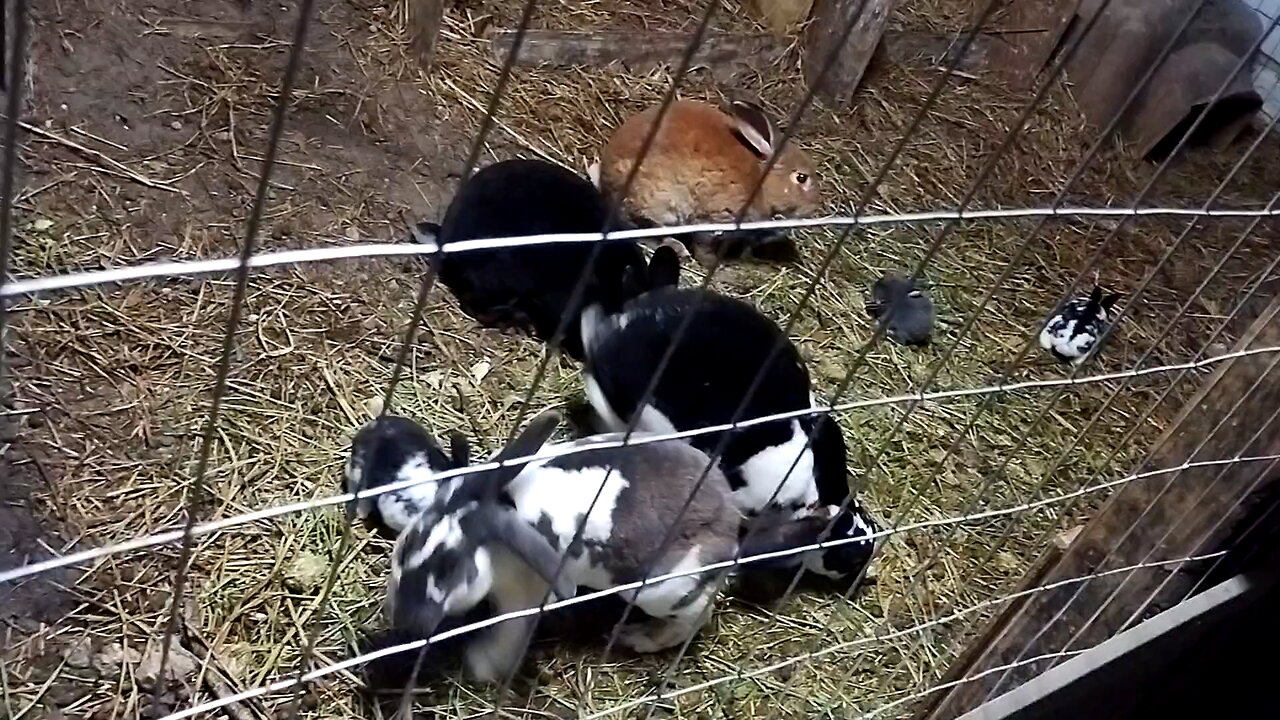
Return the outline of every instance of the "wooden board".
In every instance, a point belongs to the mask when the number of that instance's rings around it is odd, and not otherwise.
[[[658,65],[677,65],[693,38],[692,33],[645,33],[640,37],[633,31],[573,31],[527,30],[516,59],[516,66],[528,67],[547,65],[564,67],[587,66],[601,66],[616,62],[631,70],[646,70]],[[769,34],[746,35],[708,32],[693,57],[691,68],[742,66],[762,67],[777,62],[787,51],[789,44]],[[498,31],[493,35],[491,43],[495,59],[504,59],[512,47],[516,33],[512,31]]]
[[[1270,461],[1192,468],[1133,482],[1120,488],[1074,542],[1068,552],[1045,574],[1040,584],[1055,583],[1132,565],[1191,556],[1216,549],[1248,510],[1248,497],[1280,481],[1280,473]],[[951,689],[917,717],[928,720],[952,720],[998,695],[1039,675],[1053,664],[1049,662],[1029,664],[1004,672],[981,673],[1025,658],[1091,647],[1114,635],[1134,617],[1141,619],[1184,596],[1195,580],[1189,572],[1172,575],[1169,568],[1149,568],[1070,584],[1030,597],[1020,608],[995,619],[988,643],[951,670],[952,676],[974,679]],[[1188,462],[1280,454],[1280,423],[1270,421],[1280,402],[1280,353],[1262,353],[1223,362],[1154,445],[1150,460],[1141,470],[1176,467]],[[1274,298],[1246,333],[1235,349],[1280,346],[1280,298]],[[1246,447],[1242,446],[1258,430],[1264,431]]]
[[[515,63],[522,67],[550,66],[561,67],[602,66],[617,62],[630,69],[650,69],[658,65],[676,66],[693,37],[691,33],[646,33],[640,43],[632,31],[570,31],[528,30]],[[695,57],[695,66],[767,67],[783,59],[793,42],[767,34],[744,35],[708,33]],[[949,61],[952,40],[950,36],[921,32],[885,32],[879,51],[888,61],[903,65],[931,66]],[[961,70],[979,70],[985,63],[989,41],[981,34],[972,43],[959,66]],[[494,60],[500,62],[505,58],[514,40],[515,31],[503,30],[494,33],[490,41]]]
[[[444,17],[445,7],[449,0],[407,0],[411,31],[411,45],[423,70],[430,70],[433,64],[440,31]]]
[[[991,69],[1002,77],[1011,89],[1026,89],[1032,86],[1037,76],[1045,66],[1063,38],[1082,0],[1017,0],[1009,3],[997,22],[985,31],[993,38],[990,55]]]
[[[803,68],[806,80],[810,87],[817,87],[818,95],[836,104],[844,104],[851,101],[872,59],[884,33],[894,0],[815,0],[803,42],[804,49]],[[822,71],[830,63],[833,51],[836,58],[823,78]]]

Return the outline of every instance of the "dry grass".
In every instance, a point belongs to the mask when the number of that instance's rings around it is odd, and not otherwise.
[[[67,543],[104,544],[180,523],[231,295],[229,280],[175,280],[57,295],[17,307],[17,403],[44,409],[22,435],[28,464],[53,478],[40,506],[61,522]],[[272,197],[262,243],[267,249],[388,234],[402,213],[439,215],[466,139],[476,131],[496,73],[482,32],[515,24],[514,4],[469,4],[450,12],[436,71],[424,78],[405,56],[400,8],[324,3]],[[364,418],[363,402],[385,389],[418,279],[408,263],[359,261],[336,266],[277,269],[252,277],[200,516],[217,517],[334,493],[347,438]],[[193,172],[188,206],[157,213],[161,195],[41,142],[27,148],[40,175],[59,182],[21,203],[15,265],[21,275],[230,251],[239,236],[283,51],[276,45],[197,41],[189,63],[164,73],[171,113],[194,130],[182,153],[161,156],[96,146],[140,173],[167,179]],[[1165,407],[1138,422],[1168,382],[1158,379],[1083,387],[1061,395],[1042,419],[1045,392],[1001,396],[971,424],[980,399],[926,404],[902,421],[902,407],[878,408],[842,416],[857,479],[876,514],[898,525],[1026,502],[1045,483],[1055,491],[1121,475],[1161,428]],[[358,631],[376,617],[385,581],[387,546],[357,530],[352,553],[336,559],[343,518],[329,508],[200,539],[184,626],[188,644],[207,648],[233,686],[251,687],[296,671],[306,637],[316,630],[319,664],[349,657]],[[876,397],[917,390],[951,343],[960,344],[930,388],[986,385],[1013,359],[1083,262],[1101,248],[1103,284],[1132,291],[1183,228],[1178,222],[1129,222],[1103,247],[1112,224],[1061,221],[1046,225],[967,336],[956,332],[1028,236],[1027,223],[966,223],[955,227],[927,272],[945,325],[938,343],[924,352],[879,344],[853,378],[852,397]],[[903,628],[996,596],[1018,578],[1051,531],[1083,520],[1087,506],[1055,509],[896,536],[884,551],[877,584],[854,603],[823,596],[798,596],[775,617],[755,608],[727,603],[673,679],[680,688],[866,636],[884,623]],[[937,676],[984,614],[684,696],[661,712],[685,717],[844,714],[878,708]],[[529,340],[477,330],[440,291],[433,294],[397,407],[438,430],[464,428],[486,452],[507,435],[542,348]],[[621,118],[656,101],[672,79],[665,70],[640,77],[612,68],[572,71],[518,70],[501,107],[486,160],[533,152],[582,169]],[[919,128],[871,204],[880,213],[955,206],[998,146],[1027,99],[986,80],[965,80],[950,88]],[[1274,226],[1252,237],[1169,334],[1159,331],[1243,226],[1213,221],[1195,230],[1131,312],[1097,369],[1124,369],[1152,348],[1152,362],[1188,358],[1270,253]],[[865,289],[881,272],[913,268],[941,227],[872,229],[846,246],[792,331],[824,394],[832,391],[872,331],[860,307]],[[873,74],[853,110],[814,109],[796,138],[820,162],[832,211],[846,211],[881,165],[938,75],[937,71],[887,68]],[[104,560],[77,583],[72,619],[36,634],[17,652],[33,656],[80,633],[140,650],[165,622],[176,547]],[[974,199],[979,206],[1046,204],[1094,139],[1060,88],[1034,116]],[[662,659],[601,658],[596,650],[547,652],[529,717],[587,715],[650,692],[664,667]],[[717,275],[713,287],[749,299],[779,321],[795,309],[833,232],[806,235],[804,262],[790,269],[734,266]],[[688,27],[698,8],[685,0],[640,4],[543,2],[536,27]],[[134,717],[146,701],[126,671],[66,673],[84,693],[56,703],[72,716]],[[800,74],[788,64],[720,85],[695,72],[680,94],[715,99],[721,91],[751,91],[782,116],[801,95]],[[1108,148],[1074,189],[1074,198],[1096,204],[1129,202],[1153,170]],[[1235,158],[1193,156],[1156,187],[1156,198],[1181,204],[1202,201]],[[333,719],[369,716],[346,674],[312,689],[301,716]],[[1257,202],[1277,184],[1276,144],[1269,141],[1223,198],[1230,203]],[[486,690],[450,681],[431,695],[429,711],[461,717],[480,711],[493,699]],[[534,409],[565,403],[580,392],[576,367],[558,361],[534,396]],[[6,693],[17,707],[47,697],[36,665],[11,664]],[[912,27],[948,27],[957,3],[939,2],[951,14],[913,11],[897,20]],[[341,563],[329,603],[316,600],[331,562]],[[271,696],[244,709],[269,716],[287,698]],[[1055,377],[1059,369],[1035,363],[1018,377]],[[716,27],[745,27],[742,13],[727,10]],[[1046,479],[1058,453],[1075,446]]]

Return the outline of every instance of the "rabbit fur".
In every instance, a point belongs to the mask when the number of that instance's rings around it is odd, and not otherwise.
[[[393,553],[386,609],[392,626],[428,636],[443,619],[464,613],[487,599],[498,614],[539,606],[550,586],[560,598],[572,597],[577,586],[599,589],[731,559],[737,553],[739,516],[729,499],[727,481],[713,468],[693,497],[667,550],[654,561],[654,542],[664,538],[710,460],[702,452],[677,440],[618,448],[598,448],[473,475],[443,501],[439,495],[401,533]],[[715,595],[717,573],[711,572],[668,580],[619,594],[652,617],[623,627],[618,641],[635,652],[654,652],[680,644],[707,622]],[[482,681],[498,681],[515,668],[533,618],[519,618],[495,625],[465,648],[465,663],[471,676]],[[537,453],[560,422],[558,414],[549,411],[533,419],[522,434],[498,455],[510,458]],[[566,443],[576,445],[619,439],[620,435],[600,435]],[[569,546],[583,518],[586,524],[579,543]],[[552,580],[562,558],[565,564],[554,584]]]
[[[746,302],[701,289],[662,288],[631,300],[618,315],[607,316],[594,306],[582,313],[585,359],[584,378],[587,399],[603,429],[622,432],[633,417],[640,431],[670,433],[729,423],[773,348],[782,343],[740,419],[815,408],[808,371],[795,347],[776,324]],[[738,428],[725,444],[719,463],[729,484],[735,506],[749,519],[765,513],[781,521],[823,514],[829,520],[850,495],[844,439],[837,424],[826,413]],[[792,557],[815,571],[842,576],[861,571],[864,546],[852,543],[818,552],[831,561]],[[636,406],[687,314],[696,313],[672,355],[648,405]],[[848,520],[837,524],[856,537],[869,535],[875,527],[854,502],[850,504]],[[685,439],[704,453],[714,453],[724,434],[708,432]]]
[[[1078,365],[1095,352],[1098,341],[1112,323],[1114,305],[1121,298],[1121,293],[1104,293],[1102,288],[1095,286],[1087,297],[1074,297],[1059,307],[1040,332],[1039,343],[1043,349],[1047,350],[1060,362]]]
[[[391,484],[426,478],[455,467],[466,465],[465,450],[455,439],[452,457],[446,455],[436,440],[419,424],[408,418],[392,415],[382,415],[367,422],[353,437],[351,452],[345,465],[345,487],[347,492],[355,493]],[[394,537],[435,498],[437,492],[451,492],[460,481],[456,478],[447,478],[440,483],[427,481],[370,497],[361,498],[348,503],[348,513],[352,513],[387,537]]]
[[[872,285],[871,298],[865,305],[866,312],[884,326],[887,335],[894,341],[906,346],[922,346],[930,343],[935,320],[935,310],[929,295],[914,280],[894,274],[885,274]]]
[[[581,307],[598,302],[608,309],[617,309],[627,299],[653,286],[678,282],[679,257],[672,249],[660,249],[647,264],[639,245],[632,240],[610,240],[603,243],[553,243],[442,254],[438,259],[439,279],[457,299],[463,312],[486,327],[517,330],[549,343],[565,315],[569,315],[560,347],[572,358],[581,359],[578,319]],[[411,241],[422,243],[438,242],[441,247],[463,240],[560,233],[585,233],[628,228],[629,224],[611,215],[607,202],[593,184],[569,169],[538,159],[509,159],[487,166],[471,176],[455,194],[441,223],[418,222],[411,230]],[[594,247],[600,247],[579,304],[570,308],[573,292],[587,268]]]
[[[623,210],[634,223],[653,226],[733,221],[758,183],[761,187],[741,218],[748,221],[816,214],[820,204],[819,182],[812,160],[791,142],[777,154],[781,134],[768,114],[756,103],[741,101],[731,103],[728,112],[702,101],[678,100],[671,103],[623,201]],[[620,193],[662,108],[656,105],[628,118],[612,135],[590,172],[606,195],[613,197]],[[750,254],[762,259],[789,261],[795,257],[794,246],[775,230],[747,230],[714,234],[694,234],[678,238],[692,247],[694,256],[703,266],[713,266],[716,257],[730,259]],[[761,182],[764,167],[776,153],[778,159]]]

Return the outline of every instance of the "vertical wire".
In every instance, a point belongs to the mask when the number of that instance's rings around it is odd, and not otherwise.
[[[1242,506],[1245,501],[1280,464],[1280,460],[1272,460],[1265,468],[1259,471],[1258,476],[1233,504],[1231,508],[1222,516],[1204,533],[1196,546],[1202,546],[1210,540],[1232,514]],[[1173,579],[1175,575],[1171,573],[1162,581],[1118,628],[1116,634],[1123,632],[1140,620],[1143,613],[1150,606]],[[1220,482],[1225,472],[1225,468],[1197,499],[1197,503],[1207,497],[1213,486]],[[1161,539],[1160,544],[1167,540],[1173,529],[1190,516],[1190,508],[1177,523],[1173,524]],[[1191,586],[1183,601],[1191,597],[1203,581],[1203,578]],[[1210,570],[1215,569],[1226,559],[1224,555],[1213,560]],[[1280,410],[1276,410],[1266,425],[1270,426],[1280,415]],[[1263,519],[1259,519],[1248,529],[1255,529]],[[1256,433],[1252,440],[1256,441],[1260,437]],[[1107,601],[1109,605],[1114,600],[1114,596]],[[1154,555],[1154,548],[1147,556]]]
[[[1061,450],[1043,474],[1040,482],[1031,492],[1032,498],[1047,491],[1049,483],[1059,467],[1105,415],[1117,397],[1132,384],[1133,379],[1125,379],[1109,395],[1100,408],[1070,444]],[[1157,335],[1163,338],[1194,303],[1223,268],[1229,259],[1243,244],[1260,218],[1241,235],[1177,312]],[[1132,423],[1129,431],[1113,448],[1108,455],[1098,466],[1105,467],[1119,452],[1127,440],[1135,434],[1149,415],[1153,413],[1176,384],[1176,379],[1166,393],[1152,402],[1144,413]],[[1203,206],[1206,210],[1227,186],[1251,156],[1259,143],[1255,142],[1220,183]],[[979,565],[988,562],[1008,539],[1019,518],[1011,517],[1004,525],[1001,535],[991,544]],[[1000,476],[1011,460],[1024,447],[1030,436],[1029,432],[1023,434],[996,470],[991,474],[993,478]],[[1065,386],[1054,390],[1029,427],[1034,428],[1047,417],[1051,407],[1065,391]],[[1194,217],[1147,279],[1152,278],[1163,264],[1181,244],[1199,220]],[[969,513],[995,481],[989,480],[976,495],[962,515]],[[1142,366],[1159,345],[1158,339],[1135,361],[1135,368]],[[1080,498],[1075,498],[1059,514],[1066,514],[1080,502]],[[1041,544],[1051,531],[1045,530],[1032,546]],[[1225,321],[1206,343],[1206,347],[1225,326]],[[1100,475],[1100,470],[1082,484],[1088,485]],[[1205,352],[1203,348],[1196,356],[1197,360]],[[1236,313],[1243,308],[1242,304],[1237,307]],[[1273,203],[1280,198],[1278,193]],[[958,443],[949,448],[949,453]]]
[[[1229,413],[1205,437],[1189,457],[1193,457],[1201,451],[1208,442],[1231,418],[1251,393],[1257,390],[1258,386],[1280,366],[1280,356],[1276,356],[1270,362],[1266,370],[1236,402]],[[1179,474],[1174,474],[1167,480],[1166,484],[1138,518],[1134,520],[1121,538],[1111,545],[1112,549],[1097,565],[1100,569],[1114,554],[1114,549],[1122,545],[1163,494],[1171,488]],[[1092,579],[1084,581],[1046,624],[1028,642],[1015,658],[1015,662],[1021,660],[1026,654],[1031,645],[1043,635],[1044,630],[1058,622]],[[1110,594],[1107,600],[1098,609],[1067,642],[1065,647],[1073,643],[1084,630],[1088,629],[1136,570],[1127,575],[1125,580]],[[1272,414],[1268,421],[1243,443],[1237,456],[1255,442],[1265,429],[1271,426],[1280,415],[1279,407]],[[1203,498],[1221,478],[1229,466],[1225,466],[1200,495],[1198,499]],[[992,697],[1003,683],[1007,675],[1006,671],[988,693],[986,699]],[[1186,518],[1195,508],[1193,504],[1179,521]]]
[[[1155,399],[1135,422],[1128,433],[1120,440],[1107,458],[1097,464],[1100,467],[1106,466],[1109,461],[1136,431],[1141,424],[1166,398],[1189,371],[1183,370],[1177,376],[1159,397]],[[1257,282],[1231,314],[1226,317],[1194,357],[1192,362],[1198,361],[1205,353],[1208,347],[1234,318],[1241,312],[1251,296],[1261,284]],[[1011,530],[1017,520],[1010,520],[1006,524],[1001,537],[977,564],[984,565],[992,558]],[[1049,479],[1067,451],[1064,451],[1043,475],[1040,484],[1033,491],[1033,495],[1046,491]],[[1083,500],[1083,496],[1069,498],[1059,511],[1059,516],[1068,516]],[[1053,532],[1053,527],[1047,527],[1029,545],[1033,547],[1042,546]],[[1082,482],[1081,487],[1088,487],[1101,473],[1099,469],[1091,478]],[[954,599],[944,607],[941,613],[946,614],[955,604]],[[1274,269],[1280,264],[1280,255],[1272,263],[1269,268]],[[901,660],[895,671],[902,666]]]
[[[234,337],[240,321],[247,292],[250,259],[255,249],[271,178],[304,45],[314,0],[301,0],[299,8],[300,17],[295,29],[287,65],[273,113],[261,174],[246,227],[245,238],[240,250],[231,308],[226,322],[210,408],[203,428],[197,462],[186,501],[182,542],[174,582],[174,589],[159,660],[157,676],[163,678],[168,660],[170,645],[178,628],[186,583],[194,552],[194,537],[192,531],[196,521],[197,507],[203,504],[207,492],[206,475],[224,396],[226,392],[235,343]],[[164,684],[156,683],[153,702],[158,703]]]
[[[722,0],[711,0],[706,6],[689,44],[685,48],[673,76],[672,81],[659,104],[659,110],[638,151],[636,161],[629,170],[619,192],[607,200],[606,224],[600,229],[604,237],[592,243],[592,249],[571,293],[566,308],[548,345],[549,349],[541,358],[507,438],[508,443],[512,440],[531,407],[534,394],[542,381],[553,357],[559,349],[571,321],[579,316],[587,285],[604,244],[607,242],[612,221],[624,213],[625,200],[639,174],[639,170],[650,152],[671,105],[676,101],[679,89],[692,65],[694,55],[702,43],[710,24]],[[703,287],[709,284],[714,273],[715,267],[707,274]],[[624,443],[631,437],[629,432],[624,437]]]
[[[580,275],[570,299],[569,308],[574,308],[582,302],[588,277],[606,239],[612,219],[622,214],[625,198],[655,142],[663,120],[676,98],[679,88],[692,64],[693,59],[720,4],[720,0],[712,0],[707,5],[691,40],[682,56],[671,83],[660,104],[659,111],[642,144],[636,160],[629,171],[621,190],[609,203],[605,227],[601,230],[606,238],[595,242],[586,266]],[[604,476],[574,532],[552,574],[552,579],[558,579],[572,552],[580,541],[588,520],[599,500],[609,478],[617,468],[609,463]],[[530,387],[523,400],[520,417],[527,412],[548,365],[574,313],[566,312],[559,322],[550,347],[541,360]],[[553,585],[549,584],[538,607],[540,611],[533,616],[519,652],[523,660],[551,599]],[[503,677],[494,710],[495,714],[500,710],[518,669],[518,665]],[[628,425],[622,439],[622,448],[627,447],[639,421],[638,413]],[[706,274],[703,287],[709,284],[719,266],[718,262]],[[514,437],[519,421],[514,426],[508,438]],[[656,389],[656,379],[650,390]]]
[[[1177,520],[1173,522],[1144,558],[1143,563],[1155,555],[1157,548],[1163,547],[1175,528],[1188,519],[1204,498],[1223,478],[1232,466],[1224,465],[1218,472],[1214,479],[1204,489]],[[1130,575],[1123,580],[1082,626],[1064,645],[1064,649],[1075,643],[1083,634],[1106,610],[1119,594],[1120,590],[1127,584]],[[1114,549],[1122,545],[1136,527],[1150,512],[1155,505],[1173,486],[1179,474],[1175,474],[1168,479],[1165,485],[1143,512],[1132,524],[1121,539],[1112,545],[1112,549],[1104,560],[1104,564],[1114,553]],[[1245,453],[1280,416],[1280,408],[1277,408],[1263,425],[1249,437],[1235,454],[1238,457]],[[1249,395],[1258,390],[1264,379],[1269,378],[1280,364],[1280,357],[1274,357],[1267,369],[1240,398],[1233,409],[1237,409]],[[1188,456],[1188,460],[1200,451],[1215,433],[1209,433],[1193,455]],[[1225,520],[1230,511],[1213,526],[1214,530]],[[1232,508],[1234,510],[1243,499],[1243,495]],[[1141,606],[1135,614],[1141,614]],[[1068,605],[1075,600],[1074,595]],[[1132,621],[1132,616],[1124,625]],[[1269,466],[1275,465],[1275,460]]]
[[[0,180],[0,284],[9,282],[13,244],[12,214],[17,182],[19,116],[22,108],[28,26],[27,0],[14,0],[12,10],[14,18],[12,61],[9,71],[4,126],[3,176]],[[9,298],[0,298],[0,393],[8,392],[5,380],[8,367],[8,329]],[[7,55],[7,28],[0,28],[0,59]],[[0,18],[8,14],[7,8],[0,6]]]
[[[944,74],[934,86],[930,94],[895,147],[877,175],[865,192],[859,206],[855,211],[855,215],[861,212],[887,174],[889,169],[905,147],[906,142],[913,136],[914,132],[945,86],[947,80],[953,73],[980,29],[982,23],[994,7],[994,3],[989,3],[977,19],[974,27],[962,42],[958,51],[953,54],[952,60]],[[745,396],[749,399],[762,379],[764,370],[785,343],[789,332],[800,312],[808,302],[816,288],[817,283],[854,230],[861,236],[861,228],[849,227],[843,232],[823,261],[812,282],[788,320],[780,341],[776,344],[754,380],[751,388]],[[805,444],[771,497],[776,497],[786,479],[794,469],[803,451],[811,445],[816,429],[814,433],[807,434]],[[884,332],[883,326],[877,326],[871,340],[863,346],[861,353],[858,357],[858,361],[865,357],[866,352]],[[813,87],[819,86],[833,63],[839,49],[838,45],[833,51]],[[726,435],[712,455],[711,461],[705,469],[699,483],[705,477],[721,452],[728,436]],[[690,643],[686,642],[669,668],[668,677],[678,664],[687,650]],[[852,380],[854,368],[851,368],[836,396],[840,396]],[[606,658],[616,638],[619,625],[615,629],[606,648]],[[633,603],[629,603],[623,617],[624,621],[631,611]],[[752,533],[759,522],[759,517],[748,531],[748,536]],[[803,113],[803,105],[792,117],[797,118]],[[844,505],[845,508],[853,498],[852,491]],[[731,424],[738,421],[739,412],[734,415]],[[789,125],[789,132],[797,123],[793,120]],[[812,92],[805,97],[806,102],[812,98]],[[801,573],[797,572],[792,587]],[[846,34],[852,28],[851,23],[846,29]],[[735,552],[735,556],[740,556],[740,548]],[[891,319],[893,313],[892,309],[889,314]],[[828,525],[828,533],[832,525]],[[722,582],[718,579],[717,586]],[[734,222],[741,222],[740,218]]]
[[[531,20],[536,0],[525,0],[520,21],[510,50],[501,67],[494,91],[487,106],[479,128],[471,146],[461,176],[460,185],[469,179],[479,161],[484,146],[484,142],[494,123],[494,116],[508,85],[517,55],[522,45]],[[382,414],[388,413],[395,390],[402,377],[403,369],[408,360],[419,326],[423,318],[430,292],[437,276],[440,256],[439,239],[437,238],[437,251],[432,257],[432,261],[418,288],[410,318],[401,346],[398,350],[384,398]]]
[[[1129,106],[1136,98],[1154,74],[1156,68],[1163,57],[1157,59],[1144,77],[1132,91],[1112,120],[1100,135],[1082,163],[1063,189],[1054,200],[1053,207],[1059,206],[1064,199],[1068,189],[1082,174],[1087,164],[1098,151],[1106,138],[1118,124]],[[960,336],[948,351],[947,355],[934,367],[925,383],[927,386],[935,378],[943,365],[958,346],[999,287],[1003,284],[1003,280],[1011,273],[1013,264],[1029,246],[1035,235],[1048,220],[1048,215],[1041,219],[1010,261],[1010,265],[986,295],[960,332]],[[1041,87],[1041,91],[1024,114],[1023,120],[1016,126],[1013,132],[1020,130],[1025,119],[1053,80],[1065,68],[1066,64],[1080,46],[1086,36],[1109,3],[1108,0],[1090,22],[1077,36],[1074,44],[1063,53],[1047,83]],[[987,398],[971,416],[964,429],[957,435],[957,439],[953,442],[944,455],[943,462],[953,453],[966,433],[971,429],[981,415],[994,404],[994,398]],[[1166,55],[1171,52],[1180,33],[1187,27],[1203,5],[1203,1],[1187,15],[1182,25],[1162,51],[1162,56]],[[1069,296],[1073,288],[1085,274],[1088,266],[1094,265],[1101,256],[1102,247],[1090,260],[1086,269],[1080,272],[1064,295],[1064,299]],[[901,417],[889,434],[893,436],[919,404],[914,402],[909,404]],[[1034,337],[1031,337],[1008,372],[1002,373],[1002,377],[1007,377],[1015,369],[1017,365],[1034,345]],[[794,589],[802,573],[797,572],[794,577],[790,586],[784,596],[784,602]],[[1181,145],[1180,144],[1161,167],[1156,176],[1163,173]],[[1133,203],[1135,208],[1150,188],[1151,182]],[[1120,227],[1116,227],[1104,242],[1103,248],[1117,233]],[[876,455],[871,464],[876,467],[883,452]],[[846,598],[857,588],[855,584],[844,594]],[[958,221],[950,221],[944,233]],[[917,577],[910,587],[914,588],[921,578]],[[975,504],[982,493],[975,494]],[[842,511],[847,508],[848,502],[841,506]],[[918,501],[920,496],[918,492],[913,501]],[[853,669],[846,676],[852,677]],[[923,268],[923,262],[918,271]],[[991,549],[992,555],[996,549]],[[991,484],[989,479],[987,486]],[[939,553],[940,549],[933,554]]]
[[[1152,188],[1199,127],[1202,122],[1209,116],[1209,110],[1216,103],[1257,51],[1268,34],[1280,24],[1280,20],[1274,20],[1264,34],[1255,41],[1250,51],[1242,56],[1231,74],[1222,82],[1210,101],[1205,106],[1154,175],[1149,179],[1140,192],[1140,196],[1145,196]],[[1134,297],[1142,293],[1164,262],[1168,260],[1176,246],[1176,244],[1166,252],[1157,265],[1146,277],[1135,292]],[[1098,339],[1099,346],[1104,342],[1119,321],[1133,304],[1132,300],[1124,305],[1111,326]],[[1122,216],[1110,233],[1109,237],[1116,235],[1128,218]],[[1028,640],[1028,647],[1040,636]],[[1003,675],[996,686],[1004,681]],[[1077,591],[1076,596],[1084,590],[1082,588]]]

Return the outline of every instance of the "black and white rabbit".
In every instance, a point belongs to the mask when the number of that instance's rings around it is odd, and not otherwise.
[[[935,311],[932,301],[925,290],[914,281],[896,274],[885,274],[872,285],[871,297],[865,304],[865,311],[884,326],[886,334],[897,343],[909,346],[926,346],[931,340],[935,319]]]
[[[727,482],[715,470],[693,491],[710,459],[697,449],[676,440],[617,448],[596,448],[469,475],[453,492],[439,494],[400,535],[393,552],[386,611],[392,627],[428,637],[443,619],[464,614],[485,600],[500,614],[539,606],[550,586],[561,600],[574,595],[577,586],[600,589],[729,560],[737,553],[740,516],[730,500]],[[619,594],[651,617],[623,627],[618,642],[635,652],[650,653],[676,646],[698,631],[709,618],[721,570],[665,580]],[[515,669],[533,617],[500,622],[466,645],[465,662],[471,676],[482,681],[497,681]],[[553,433],[561,417],[550,410],[534,418],[494,460],[511,459],[538,453]],[[622,437],[612,433],[547,447],[581,446]],[[656,546],[675,525],[671,544],[656,558]],[[579,524],[585,522],[580,542],[569,547]],[[563,570],[552,580],[563,557]]]
[[[797,349],[775,323],[748,303],[704,289],[660,288],[628,302],[620,313],[607,315],[594,306],[584,311],[582,333],[586,355],[584,371],[587,398],[604,430],[624,431],[629,421],[638,416],[637,429],[653,433],[687,431],[731,422],[758,373],[765,373],[739,420],[814,408],[809,373]],[[730,485],[736,507],[748,518],[765,513],[781,518],[831,513],[850,496],[845,443],[837,423],[825,413],[739,428],[725,444],[719,463]],[[821,562],[795,556],[788,561],[843,578],[861,573],[872,548],[871,540],[824,550]],[[690,312],[692,318],[655,389],[651,402],[638,406],[656,368]],[[855,538],[871,534],[873,525],[852,502],[844,526]],[[713,453],[724,436],[719,432],[693,436],[686,440],[704,453]],[[769,354],[780,345],[767,369],[761,371]]]
[[[1079,365],[1096,351],[1099,338],[1107,331],[1113,321],[1114,304],[1121,298],[1121,293],[1105,293],[1101,287],[1095,286],[1087,297],[1081,296],[1070,299],[1060,306],[1039,333],[1039,345],[1051,353],[1059,362]]]
[[[451,441],[451,456],[446,454],[433,436],[420,425],[409,418],[392,415],[382,415],[369,421],[358,430],[352,441],[351,451],[345,466],[345,487],[347,492],[354,493],[391,484],[424,479],[453,468],[468,465],[466,445],[459,436]],[[348,510],[387,537],[393,538],[432,501],[441,489],[440,484],[433,480],[390,491],[373,497],[360,498],[348,504]],[[461,481],[448,477],[445,481],[447,490]]]
[[[678,284],[679,254],[669,245],[660,247],[647,265],[639,245],[633,240],[607,240],[600,250],[583,291],[582,303],[570,308],[570,300],[580,277],[587,271],[593,243],[548,243],[443,254],[440,260],[439,278],[458,301],[464,313],[486,327],[518,330],[550,343],[563,316],[569,315],[561,348],[572,358],[581,359],[578,319],[581,308],[598,303],[608,311],[619,309],[624,301],[656,285]],[[561,233],[591,233],[628,228],[629,224],[610,215],[608,202],[590,181],[559,165],[537,159],[509,159],[487,166],[471,176],[455,194],[440,224],[421,222],[412,229],[411,240],[421,243],[438,242],[442,247],[454,242],[479,239]]]

